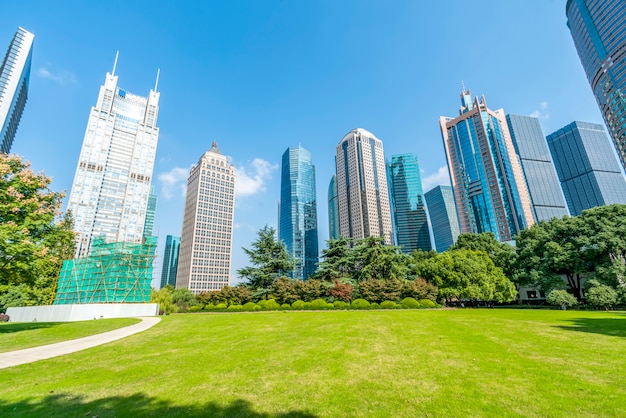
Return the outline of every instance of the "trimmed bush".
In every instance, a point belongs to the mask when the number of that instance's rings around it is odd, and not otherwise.
[[[605,285],[599,284],[587,290],[587,302],[596,307],[601,308],[607,309],[618,302],[618,295],[616,291],[612,288]]]
[[[422,299],[418,301],[418,302],[422,308],[436,308],[437,305],[431,300],[429,299]]]
[[[243,306],[237,304],[233,304],[233,305],[228,306],[227,310],[230,311],[243,311]]]
[[[289,310],[291,309],[291,305],[287,304],[289,303],[285,303],[280,306],[281,311],[282,310]]]
[[[304,302],[303,309],[307,310],[311,309],[311,302]]]
[[[370,307],[370,303],[367,300],[360,298],[353,300],[350,306],[354,309],[366,309]]]
[[[401,305],[407,308],[414,309],[420,308],[421,304],[415,299],[411,297],[406,297],[401,301]]]
[[[243,310],[248,311],[257,311],[261,310],[261,307],[256,304],[257,303],[251,302],[249,302],[243,305]]]
[[[205,305],[204,304],[203,311],[211,311],[216,309],[216,306],[214,305],[215,304],[209,303]]]
[[[577,299],[566,291],[564,290],[553,290],[548,294],[546,299],[549,304],[554,305],[559,305],[562,309],[566,309],[578,303]]]
[[[378,303],[374,302],[370,304],[369,309],[379,309],[380,307],[380,305]]]
[[[193,313],[194,312],[199,312],[203,309],[198,305],[195,305],[190,307],[187,312]]]
[[[305,302],[301,300],[297,300],[291,304],[291,308],[296,310],[300,310],[305,309]]]
[[[340,300],[337,300],[333,302],[333,305],[335,309],[346,309],[348,306],[349,305],[345,302]]]
[[[392,301],[386,300],[381,303],[380,306],[383,309],[394,309],[398,308],[399,305],[396,303]]]
[[[227,308],[226,304],[222,303],[220,303],[214,307],[216,308],[214,309],[219,310],[223,310],[227,309]]]
[[[327,309],[330,307],[332,307],[332,305],[329,306],[329,305],[325,300],[321,299],[315,299],[315,300],[311,302],[311,309],[321,310],[322,309]]]
[[[279,310],[281,306],[273,299],[269,299],[268,301],[267,299],[266,308],[264,309],[271,310]]]
[[[261,310],[267,310],[267,305],[268,301],[266,300],[259,300],[257,303]]]

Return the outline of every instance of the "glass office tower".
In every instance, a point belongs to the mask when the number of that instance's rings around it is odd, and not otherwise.
[[[425,198],[437,252],[441,252],[445,251],[455,243],[460,233],[460,228],[458,219],[456,206],[454,200],[454,194],[451,186],[440,185],[425,193]]]
[[[337,176],[333,175],[329,183],[328,196],[328,211],[329,233],[329,239],[337,239],[340,237],[339,226],[339,212],[338,199],[337,182],[336,177]]]
[[[370,132],[360,127],[347,133],[336,147],[336,168],[339,214],[339,223],[340,235],[346,238],[359,239],[369,237],[383,237],[386,244],[392,244],[392,226],[383,143]]]
[[[33,34],[20,27],[17,31],[0,66],[0,151],[7,154],[10,152],[21,117],[27,100],[32,56],[32,49],[34,38]]]
[[[473,233],[492,232],[499,241],[504,242],[509,241],[522,230],[534,224],[529,195],[522,169],[511,139],[503,110],[492,111],[487,107],[485,98],[472,100],[470,91],[463,91],[461,95],[462,104],[459,114],[456,118],[440,117],[440,125],[462,233],[469,232]]]
[[[304,280],[315,273],[318,261],[318,238],[316,192],[315,181],[315,168],[311,161],[310,152],[300,146],[296,148],[288,148],[282,156],[281,191],[281,197],[279,213],[279,239],[285,243],[287,250],[295,259],[296,265],[292,273],[293,278]]]
[[[534,218],[537,222],[542,220],[546,221],[555,218],[560,218],[569,214],[560,184],[557,178],[551,155],[538,118],[528,116],[508,115],[506,117],[512,140],[520,160],[531,198]]]
[[[393,155],[387,165],[387,179],[388,179],[394,229],[395,244],[401,247],[403,253],[411,253],[416,250],[430,251],[432,247],[423,193],[419,166],[417,157],[411,154]]]
[[[549,135],[547,140],[570,212],[572,216],[579,215],[583,210],[597,206],[619,203],[626,204],[626,184],[620,165],[616,159],[609,139],[603,126],[598,124],[575,121],[561,129]]]
[[[169,235],[167,235],[165,245],[163,262],[162,266],[160,288],[162,288],[168,285],[175,286],[176,284],[176,280],[180,243],[180,237]]]
[[[566,6],[567,25],[569,28],[583,67],[591,87],[621,160],[622,169],[626,168],[626,29],[626,2],[622,0],[568,0]]]

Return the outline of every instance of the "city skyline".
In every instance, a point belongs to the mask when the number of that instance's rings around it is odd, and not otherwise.
[[[281,2],[261,6],[251,2],[234,5],[200,5],[193,11],[163,3],[114,3],[124,10],[124,20],[116,8],[82,4],[75,8],[36,2],[28,9],[9,2],[0,16],[0,39],[10,39],[18,25],[36,34],[29,102],[20,125],[14,151],[32,161],[33,168],[53,177],[52,189],[69,190],[73,174],[66,161],[77,161],[84,130],[85,109],[93,104],[93,86],[102,82],[102,74],[113,65],[116,50],[121,50],[117,73],[138,93],[152,89],[156,72],[161,67],[160,136],[153,182],[158,199],[154,231],[159,237],[159,258],[163,255],[166,234],[179,235],[182,227],[183,193],[190,166],[215,138],[229,150],[238,174],[233,251],[233,283],[237,282],[234,272],[249,262],[240,247],[248,247],[264,224],[276,227],[276,203],[280,190],[279,159],[284,148],[296,140],[309,150],[316,162],[318,202],[326,202],[328,185],[334,170],[334,148],[341,133],[360,125],[384,139],[386,154],[413,153],[420,159],[425,192],[439,184],[449,184],[437,118],[450,111],[450,97],[455,97],[463,80],[510,113],[539,116],[544,132],[551,132],[575,120],[603,122],[566,25],[565,2],[529,1],[519,5],[490,1],[483,10],[472,9],[457,1],[426,5],[402,0],[391,7],[382,2],[328,4]],[[474,49],[459,49],[453,61],[447,52],[458,46],[458,29],[470,20],[479,23],[487,37]],[[329,235],[326,204],[318,207],[320,248]],[[362,31],[360,21],[376,21],[375,31]],[[118,30],[113,31],[103,22],[115,20]],[[352,69],[353,62],[363,62],[358,71]],[[446,14],[445,23],[431,18]],[[194,29],[182,36],[181,26]],[[499,65],[486,66],[487,59]]]

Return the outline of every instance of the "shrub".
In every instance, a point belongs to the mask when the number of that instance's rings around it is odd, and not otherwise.
[[[380,306],[383,309],[393,309],[398,308],[398,304],[392,301],[386,300],[381,303]]]
[[[261,307],[256,304],[257,303],[251,302],[249,302],[243,305],[243,310],[248,311],[257,311],[261,310]]]
[[[191,306],[188,310],[187,312],[199,312],[203,309],[198,305],[194,306]]]
[[[203,310],[206,311],[210,311],[216,309],[216,306],[214,304],[210,303],[209,303],[205,305],[204,304]]]
[[[279,310],[281,306],[273,299],[270,299],[266,301],[265,309],[268,310]]]
[[[291,305],[287,304],[289,303],[285,303],[280,306],[281,311],[282,310],[289,310],[291,309]]]
[[[304,302],[303,309],[307,310],[311,309],[311,302]]]
[[[311,302],[311,309],[315,309],[317,310],[324,309],[328,309],[329,307],[329,305],[325,300],[321,299],[315,299],[315,300]]]
[[[414,280],[404,283],[402,290],[402,296],[405,298],[409,297],[413,298],[417,300],[422,299],[427,299],[435,301],[439,292],[437,286],[432,285],[422,278],[418,278]]]
[[[267,305],[268,301],[266,300],[259,300],[257,303],[261,310],[267,310]]]
[[[437,305],[432,300],[428,299],[422,299],[418,301],[418,302],[422,308],[436,308]]]
[[[291,304],[291,308],[293,309],[300,310],[304,309],[305,303],[305,302],[301,300],[297,300]]]
[[[334,308],[339,309],[345,309],[349,306],[348,305],[346,302],[339,300],[337,300],[333,302],[333,304]]]
[[[578,303],[575,297],[564,290],[553,290],[548,294],[546,299],[549,304],[554,305],[559,305],[562,309],[566,309]]]
[[[215,306],[215,310],[225,310],[227,308],[226,304],[222,303],[220,303]]]
[[[406,297],[401,301],[401,305],[407,308],[414,309],[420,308],[421,304],[415,299],[411,297]]]
[[[230,311],[243,311],[243,307],[242,305],[234,304],[229,306],[228,306],[227,310]]]
[[[374,302],[370,304],[369,309],[377,309],[381,306],[378,303]]]
[[[360,298],[353,300],[350,306],[354,309],[366,309],[370,307],[370,303],[367,300]]]
[[[611,306],[616,304],[618,300],[618,296],[616,291],[612,288],[608,286],[602,284],[598,284],[587,291],[587,301],[593,306],[607,309]]]

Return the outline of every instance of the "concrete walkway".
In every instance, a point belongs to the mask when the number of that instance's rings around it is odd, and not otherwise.
[[[122,328],[98,334],[76,339],[42,346],[19,350],[4,353],[0,353],[0,369],[37,361],[75,352],[79,351],[117,340],[148,329],[157,324],[161,319],[157,317],[142,317],[139,323]]]

